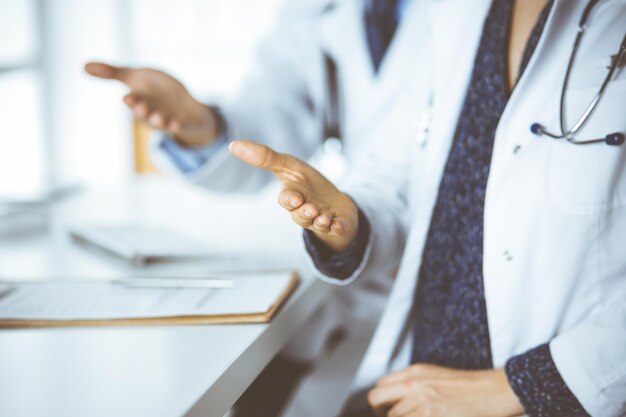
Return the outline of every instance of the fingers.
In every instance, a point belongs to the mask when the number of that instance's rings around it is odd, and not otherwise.
[[[182,127],[180,122],[177,120],[170,120],[168,124],[167,125],[167,130],[175,134],[177,134],[181,131]]]
[[[321,212],[321,211],[315,204],[309,203],[305,203],[298,208],[291,211],[292,220],[301,227],[320,233],[328,233],[331,229],[332,218],[329,214]]]
[[[150,115],[148,119],[150,124],[156,128],[159,129],[164,129],[166,125],[166,121],[164,117],[161,113],[156,112],[151,114]]]
[[[126,83],[132,69],[123,67],[118,67],[103,63],[94,62],[90,62],[85,65],[85,71],[89,74],[96,77],[106,79],[114,79]]]
[[[291,212],[292,219],[295,223],[304,228],[307,228],[311,226],[316,218],[320,213],[319,209],[317,208],[315,204],[309,203],[305,203],[300,207],[296,209]]]
[[[123,101],[133,112],[138,119],[148,122],[154,128],[162,130],[166,130],[175,134],[181,130],[180,122],[174,119],[173,115],[164,110],[162,106],[157,99],[149,94],[144,93],[140,94],[136,88],[139,84],[136,82],[137,76],[133,82],[131,79],[135,69],[123,67],[119,67],[103,63],[93,62],[85,64],[85,71],[89,74],[93,76],[105,79],[114,79],[122,82],[131,87],[132,91],[124,97]]]
[[[392,385],[377,387],[371,390],[368,394],[368,401],[370,405],[378,415],[385,416],[390,407],[405,397],[408,392],[408,387],[403,384],[395,384],[397,385]]]
[[[327,233],[331,231],[331,227],[333,220],[331,215],[323,212],[313,203],[305,203],[302,195],[296,191],[288,190],[283,190],[279,195],[278,201],[281,206],[292,213],[292,219],[299,225],[319,233]]]
[[[333,221],[332,217],[328,214],[322,213],[315,219],[312,225],[312,230],[319,233],[327,233],[331,231],[331,225]]]
[[[138,103],[131,107],[132,110],[136,117],[142,120],[147,120],[148,116],[150,112],[150,107],[149,109],[148,104],[143,101],[139,101]]]
[[[340,251],[346,248],[354,237],[354,231],[358,228],[357,209],[353,202],[341,192],[321,174],[307,164],[292,156],[276,152],[267,146],[245,141],[235,141],[230,144],[229,148],[233,155],[250,165],[272,171],[285,186],[278,199],[280,205],[291,213],[292,219],[298,225],[314,232],[327,246],[336,251]]]
[[[153,111],[146,101],[131,93],[126,95],[123,100],[126,105],[130,107],[136,117],[147,122],[155,128],[163,130],[176,134],[181,130],[181,125],[179,121],[173,118],[168,120],[163,113]]]
[[[306,170],[307,165],[296,158],[289,155],[279,153],[264,145],[246,141],[235,141],[230,144],[229,148],[233,155],[245,162],[254,166],[272,171],[277,174],[288,172],[291,173],[297,173]]]
[[[123,100],[126,105],[131,108],[134,114],[138,119],[146,121],[155,128],[175,132],[180,129],[179,122],[175,120],[169,120],[161,113],[153,110],[147,102],[133,94],[127,94]]]
[[[344,236],[350,233],[352,228],[348,223],[341,219],[334,218],[329,226],[330,231],[339,236]]]
[[[447,375],[448,371],[444,368],[439,367],[427,364],[416,364],[406,368],[392,373],[382,378],[378,381],[377,386],[389,385],[403,383],[418,378],[427,378],[438,377]]]
[[[138,119],[152,123],[152,118],[155,114],[151,114],[152,110],[146,101],[145,101],[130,94],[124,97],[124,101],[133,112]]]
[[[298,208],[304,204],[304,198],[299,192],[291,190],[283,190],[279,195],[278,200],[279,204],[284,208],[289,211],[291,211]]]
[[[124,96],[123,100],[125,104],[132,108],[134,105],[138,104],[139,100],[138,97],[137,97],[131,93],[130,93],[125,96]]]
[[[406,381],[412,377],[410,371],[410,367],[390,374],[382,378],[378,381],[377,386],[391,385],[401,383]]]
[[[419,402],[412,396],[407,396],[407,397],[398,402],[394,405],[390,409],[387,414],[387,417],[402,417],[415,416],[422,415],[418,412],[420,411],[420,406]]]

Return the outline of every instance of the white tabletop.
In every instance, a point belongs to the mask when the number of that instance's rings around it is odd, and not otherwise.
[[[285,268],[300,270],[302,282],[296,293],[269,325],[232,325],[0,330],[0,416],[25,416],[207,416],[222,417],[273,356],[280,350],[329,294],[333,288],[311,277],[304,266],[300,246],[300,231],[290,225],[288,218],[275,203],[275,189],[257,197],[223,197],[199,192],[171,181],[146,179],[122,189],[99,190],[64,203],[52,210],[49,231],[0,238],[0,279],[48,279],[73,278],[98,279],[142,272],[190,273]],[[65,224],[77,220],[108,222],[137,222],[170,226],[203,240],[222,254],[217,259],[136,267],[116,258],[77,245],[68,239]]]

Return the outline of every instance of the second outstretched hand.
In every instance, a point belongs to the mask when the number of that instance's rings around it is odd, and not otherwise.
[[[99,78],[119,81],[129,87],[130,91],[124,98],[124,102],[134,113],[137,118],[149,124],[154,128],[165,131],[175,136],[177,140],[186,146],[197,147],[212,144],[219,134],[219,122],[216,115],[208,108],[193,97],[187,90],[182,83],[168,74],[158,70],[149,68],[138,68],[118,67],[102,63],[93,62],[86,64],[85,69],[88,74]]]
[[[253,166],[273,172],[282,184],[283,188],[279,195],[278,202],[285,209],[290,212],[293,221],[300,226],[311,231],[325,244],[337,253],[346,249],[355,238],[358,228],[358,210],[354,202],[349,196],[342,192],[319,172],[304,162],[290,155],[279,153],[266,146],[246,141],[235,141],[230,144],[231,153],[241,160]]]

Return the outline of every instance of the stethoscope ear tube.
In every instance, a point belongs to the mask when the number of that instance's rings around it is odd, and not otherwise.
[[[622,132],[617,132],[606,135],[604,139],[577,140],[573,137],[583,126],[589,119],[591,115],[597,107],[622,60],[626,57],[626,33],[623,39],[617,54],[612,62],[607,75],[599,90],[578,120],[570,129],[566,128],[565,115],[565,100],[570,76],[582,37],[587,26],[590,14],[599,0],[590,0],[584,10],[579,23],[578,32],[570,56],[561,92],[559,115],[561,134],[550,133],[541,123],[533,123],[530,128],[532,133],[538,136],[546,136],[556,139],[564,139],[571,144],[580,145],[604,142],[608,145],[617,146],[623,145],[625,141],[625,136]]]
[[[580,20],[579,23],[579,30],[583,30],[586,26],[590,16],[591,12],[595,6],[597,4],[598,0],[590,0],[584,10]]]

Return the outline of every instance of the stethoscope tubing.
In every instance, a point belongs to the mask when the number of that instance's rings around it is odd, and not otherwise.
[[[548,131],[545,127],[538,123],[534,123],[531,127],[531,131],[538,135],[544,135],[554,139],[566,140],[573,144],[590,144],[602,142],[609,142],[609,137],[613,137],[615,141],[611,144],[621,145],[624,140],[624,135],[620,133],[614,133],[602,139],[576,140],[574,136],[585,124],[589,120],[602,98],[620,63],[626,57],[626,33],[623,39],[618,52],[612,61],[609,71],[600,88],[590,103],[572,127],[568,129],[565,118],[566,110],[566,95],[572,70],[576,59],[583,35],[587,27],[589,17],[593,8],[598,0],[591,0],[586,7],[579,23],[577,34],[567,67],[565,76],[561,91],[559,120],[561,133],[555,133]]]

